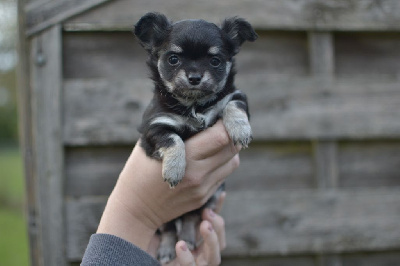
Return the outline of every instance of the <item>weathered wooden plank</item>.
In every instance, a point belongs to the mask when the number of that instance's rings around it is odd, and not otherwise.
[[[107,80],[83,81],[69,81],[64,84],[64,140],[66,144],[79,145],[90,144],[103,144],[114,143],[131,144],[140,136],[137,129],[141,121],[142,115],[152,96],[151,87],[151,82],[147,79],[139,79],[135,80],[126,80],[111,82]]]
[[[342,77],[368,76],[375,77],[384,76],[399,80],[400,74],[400,32],[372,33],[342,33],[335,33],[334,39],[335,55],[335,72],[337,76]]]
[[[114,187],[118,177],[133,147],[128,147],[115,147],[69,148],[66,149],[65,158],[65,192],[67,196],[77,197],[88,196],[109,195]]]
[[[146,64],[147,55],[143,48],[138,43],[132,32],[118,33],[85,33],[63,34],[63,72],[64,78],[88,78],[101,77],[106,78],[119,77],[148,78],[149,74]]]
[[[216,22],[228,16],[239,15],[247,18],[256,28],[272,29],[307,30],[313,29],[326,30],[399,30],[400,26],[400,3],[396,0],[386,0],[376,1],[372,0],[334,1],[304,0],[291,0],[269,1],[258,0],[254,1],[232,0],[216,1],[208,0],[189,4],[182,0],[165,1],[157,0],[150,1],[146,0],[120,0],[91,11],[67,22],[65,26],[66,30],[105,30],[128,29],[146,12],[155,10],[166,14],[175,21],[188,18],[200,18]]]
[[[399,141],[377,141],[365,142],[345,142],[339,144],[337,152],[339,177],[338,184],[341,187],[368,187],[372,188],[379,187],[400,187],[400,145]]]
[[[288,190],[283,190],[264,192],[249,191],[229,192],[222,212],[225,218],[228,244],[223,256],[265,256],[299,254],[351,252],[390,249],[398,249],[400,245],[400,189],[371,189],[369,190],[350,190],[321,192],[309,190],[298,191]],[[68,229],[67,253],[70,260],[76,260],[80,259],[87,244],[88,238],[96,229],[106,198],[86,197],[77,199],[67,198],[67,221]]]
[[[145,77],[148,72],[145,64],[146,54],[130,32],[112,33],[65,33],[63,44],[64,78],[123,77],[127,77],[131,75]],[[330,66],[339,77],[354,77],[359,75],[361,79],[366,76],[376,79],[387,78],[398,79],[400,68],[400,33],[335,33],[332,40],[333,44],[331,48],[333,57]],[[260,38],[255,43],[245,43],[237,57],[238,76],[257,73],[261,74],[306,75],[313,72],[312,58],[320,58],[308,52],[308,46],[312,46],[312,40],[310,36],[308,41],[306,33],[292,32],[269,32],[259,31]]]
[[[227,242],[231,246],[227,249],[226,254],[247,254],[258,255],[268,253],[286,254],[297,253],[332,253],[346,251],[369,250],[398,248],[400,244],[400,228],[398,224],[400,194],[398,189],[388,190],[373,190],[347,190],[332,192],[293,191],[270,193],[241,192],[228,194],[228,200],[222,211],[226,218],[227,230]]]
[[[112,0],[58,0],[56,1],[38,1],[31,3],[27,5],[25,10],[26,14],[26,32],[27,36],[31,36],[40,32],[69,18],[88,10],[101,4]]]
[[[122,77],[146,78],[150,75],[146,64],[147,54],[134,37],[131,32],[106,32],[94,33],[81,32],[77,33],[64,33],[63,44],[64,49],[63,54],[63,66],[65,78],[88,78],[101,77],[105,78]],[[300,32],[259,32],[259,37],[257,41],[253,43],[245,43],[237,57],[238,76],[244,75],[248,73],[275,73],[293,75],[306,75],[309,73],[307,43],[307,34]]]
[[[255,74],[253,75],[238,75],[237,84],[248,94],[252,118],[251,122],[253,129],[255,140],[322,139],[342,138],[347,139],[385,138],[394,139],[400,137],[400,122],[398,118],[400,114],[399,81],[362,79],[338,79],[325,83],[317,78],[299,77],[288,78],[283,76]],[[64,142],[69,145],[100,144],[131,144],[138,137],[137,128],[140,123],[142,114],[151,97],[151,83],[147,79],[111,80],[99,80],[65,80],[64,85]]]
[[[314,78],[278,77],[262,77],[250,76],[246,78],[247,84],[246,91],[249,97],[252,116],[252,125],[256,138],[277,139],[294,139],[298,138],[315,139],[333,139],[338,138],[353,139],[382,137],[395,138],[398,133],[399,125],[396,112],[400,100],[399,93],[399,81],[380,81],[367,78],[361,79],[335,79],[328,83],[325,79]],[[238,77],[238,85],[245,80],[240,81]],[[253,84],[259,81],[259,85]]]
[[[264,192],[272,190],[287,189],[294,189],[315,188],[316,184],[314,178],[314,167],[312,157],[312,148],[310,143],[306,142],[280,142],[276,143],[270,142],[268,143],[252,143],[249,148],[240,152],[240,166],[232,175],[228,177],[226,183],[227,191],[237,191],[248,190]]]
[[[317,257],[316,262],[317,260],[317,266],[343,266],[342,262],[341,255],[333,254],[319,254]]]
[[[260,191],[265,191],[281,189],[314,188],[315,184],[313,176],[313,164],[311,156],[311,145],[308,143],[265,143],[261,144],[253,143],[250,148],[242,151],[240,155],[241,161],[240,167],[228,178],[226,183],[228,191],[238,191],[245,189]],[[74,197],[105,195],[109,195],[112,190],[129,154],[132,150],[132,146],[124,146],[122,147],[81,147],[67,148],[65,156],[65,191],[66,195]]]
[[[343,266],[355,266],[353,265],[362,266],[391,265],[400,265],[400,252],[398,251],[388,251],[384,252],[377,252],[353,254],[344,254],[343,257]]]
[[[38,231],[38,242],[40,257],[37,265],[66,265],[64,232],[63,175],[63,145],[61,117],[62,107],[61,108],[62,81],[61,58],[61,28],[58,24],[42,34],[32,39],[30,50],[30,85],[32,89],[31,97],[32,111],[33,155],[34,164],[33,175],[34,186],[30,189],[35,190],[37,210],[35,224],[31,225]]]
[[[271,257],[255,257],[257,258],[251,257],[247,258],[241,257],[236,257],[222,256],[222,266],[280,266],[316,266],[314,257],[310,255],[305,255],[303,256],[291,256],[285,257],[281,256]]]
[[[80,261],[82,258],[91,234],[95,233],[106,203],[108,197],[92,197],[90,198],[76,199],[68,198],[65,200],[66,208],[66,229],[67,233],[66,246],[67,246],[66,253],[67,260]]]

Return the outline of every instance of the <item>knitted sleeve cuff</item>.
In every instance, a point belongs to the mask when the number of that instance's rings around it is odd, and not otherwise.
[[[81,265],[85,266],[94,265],[137,265],[160,266],[159,262],[152,257],[146,252],[127,241],[116,236],[107,234],[93,234],[90,239],[88,246],[83,257]]]

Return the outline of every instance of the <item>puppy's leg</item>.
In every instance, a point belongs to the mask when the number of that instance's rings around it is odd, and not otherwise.
[[[158,151],[163,161],[162,168],[162,173],[164,181],[168,182],[171,188],[174,188],[182,179],[184,175],[185,171],[186,164],[185,155],[185,147],[184,143],[181,138],[177,134],[171,133],[168,137],[169,141],[169,145],[159,148]]]
[[[230,137],[235,144],[240,143],[243,147],[247,148],[252,138],[252,132],[248,117],[247,108],[247,102],[240,100],[231,100],[226,106],[223,111],[223,122],[228,133]]]
[[[191,213],[184,214],[179,221],[178,220],[176,224],[177,226],[178,240],[184,240],[189,248],[190,250],[194,250],[196,248],[197,236],[197,230],[199,226],[201,220],[200,213],[196,212],[189,212]]]
[[[160,228],[161,236],[160,243],[157,254],[157,259],[162,263],[167,263],[174,259],[176,256],[175,249],[175,245],[177,241],[175,226],[174,222],[169,222],[165,224]]]
[[[163,164],[162,174],[164,181],[168,182],[171,188],[175,187],[180,182],[184,175],[186,166],[185,155],[185,148],[184,143],[176,132],[179,132],[180,126],[173,118],[166,116],[159,116],[152,120],[148,128],[144,131],[141,145],[149,156],[162,160]]]
[[[226,191],[225,190],[225,183],[222,183],[217,190],[206,203],[203,207],[212,209],[214,211],[216,210],[218,201],[221,196],[222,192]]]

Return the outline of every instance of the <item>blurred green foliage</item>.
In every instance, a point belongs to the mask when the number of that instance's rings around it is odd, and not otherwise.
[[[0,99],[0,144],[9,143],[17,143],[18,137],[18,121],[16,95],[16,77],[15,68],[5,73],[0,73],[0,97],[5,97],[8,99]]]
[[[24,186],[21,155],[18,149],[18,126],[16,80],[16,72],[15,68],[17,63],[16,40],[17,29],[16,24],[16,0],[0,0],[0,265],[13,266],[20,266],[29,265],[29,253],[26,224],[24,214]]]
[[[17,30],[16,21],[17,21],[16,14],[16,0],[0,0],[0,144],[7,142],[12,142],[16,143],[18,138],[17,122],[16,81],[16,74],[15,67],[17,62],[16,41]]]

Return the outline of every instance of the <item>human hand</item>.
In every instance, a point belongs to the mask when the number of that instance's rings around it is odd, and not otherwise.
[[[202,213],[202,221],[199,230],[203,240],[199,247],[192,251],[189,250],[185,242],[181,240],[177,242],[175,249],[177,256],[175,260],[163,265],[166,266],[198,266],[205,265],[209,266],[218,265],[221,263],[221,257],[220,252],[226,247],[225,230],[225,226],[224,219],[218,214],[222,206],[225,199],[226,193],[222,191],[217,203],[215,212],[210,209],[204,209]],[[160,241],[159,236],[155,235],[150,245],[148,252],[153,256],[155,256]]]
[[[185,175],[181,183],[174,189],[170,189],[168,185],[162,181],[162,162],[147,157],[141,146],[136,145],[127,162],[109,199],[101,220],[97,233],[113,234],[131,242],[144,250],[148,249],[150,241],[159,226],[185,213],[198,208],[204,204],[215,192],[224,179],[238,167],[239,163],[238,153],[240,148],[234,146],[227,133],[221,121],[219,121],[212,127],[187,140],[185,144],[187,165]]]

